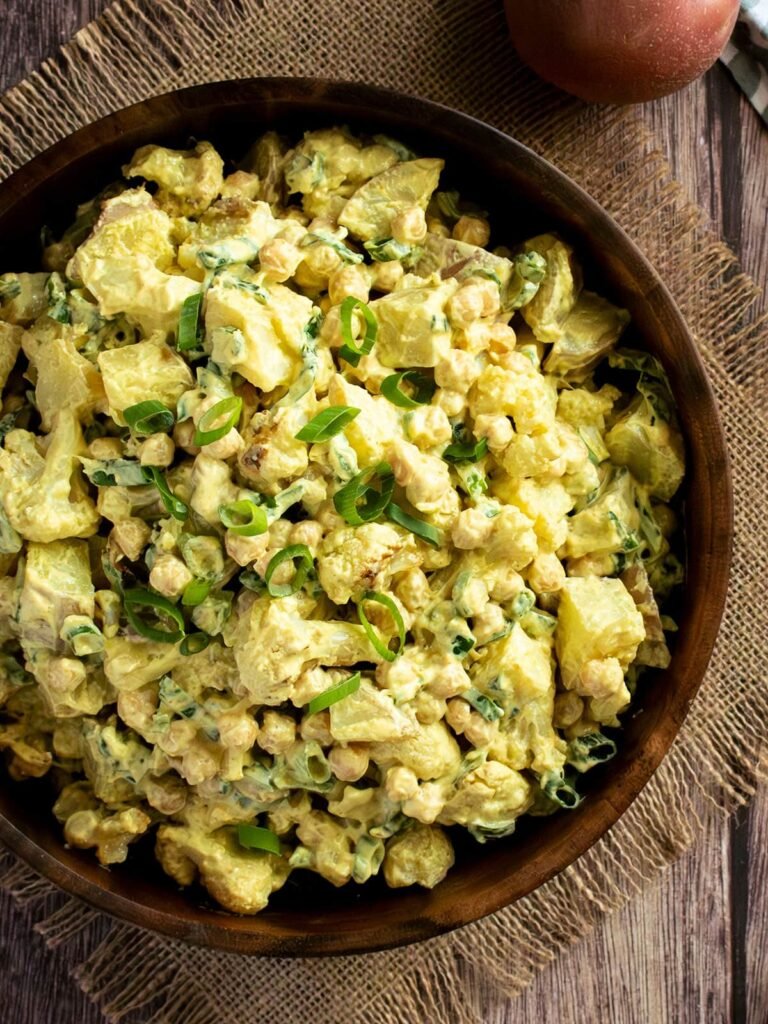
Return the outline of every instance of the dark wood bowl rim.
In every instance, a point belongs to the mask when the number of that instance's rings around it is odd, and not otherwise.
[[[508,884],[441,908],[441,913],[379,928],[374,920],[334,936],[331,922],[325,934],[263,929],[258,916],[245,919],[212,911],[195,910],[186,921],[160,907],[137,902],[109,889],[107,884],[93,882],[40,846],[0,813],[0,839],[27,864],[69,894],[121,920],[200,945],[240,953],[273,956],[338,955],[367,952],[427,939],[491,914],[543,884],[588,850],[619,818],[652,775],[674,739],[701,682],[713,648],[725,602],[728,568],[715,577],[707,599],[711,617],[703,632],[694,667],[685,679],[678,679],[670,714],[656,727],[654,748],[633,777],[633,786],[620,788],[610,782],[591,798],[601,809],[583,830],[566,857],[544,864],[535,881],[515,885],[513,873]],[[140,110],[150,123],[180,107],[256,105],[272,97],[281,103],[306,104],[309,117],[313,116],[312,99],[320,96],[327,105],[355,109],[356,114],[372,116],[382,110],[391,118],[418,111],[424,125],[439,124],[455,134],[484,146],[494,145],[507,161],[521,163],[552,191],[568,197],[579,209],[600,220],[619,251],[630,254],[652,283],[644,294],[662,308],[679,337],[688,339],[686,372],[692,376],[710,408],[712,423],[707,439],[724,468],[718,496],[723,520],[720,524],[729,566],[733,534],[732,492],[727,451],[713,393],[694,342],[667,287],[622,228],[584,190],[553,165],[516,140],[473,117],[431,101],[360,83],[286,77],[221,81],[170,92],[126,107],[86,126],[41,153],[0,184],[0,217],[6,214],[27,191],[41,184],[72,161],[100,150],[103,138]]]

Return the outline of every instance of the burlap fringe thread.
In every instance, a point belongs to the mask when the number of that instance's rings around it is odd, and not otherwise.
[[[546,87],[518,64],[509,53],[501,11],[495,0],[410,0],[407,7],[382,0],[356,0],[339,19],[336,5],[303,0],[117,0],[100,19],[0,101],[0,178],[64,135],[103,114],[151,95],[203,81],[252,75],[301,74],[366,81],[423,95],[480,116],[551,159],[595,196],[636,240],[662,273],[696,335],[720,404],[733,460],[737,535],[731,589],[716,655],[680,737],[651,782],[613,830],[573,866],[515,906],[458,932],[405,950],[322,961],[258,961],[200,950],[108,921],[12,861],[1,884],[26,905],[50,947],[78,948],[77,980],[112,1022],[143,1019],[151,1024],[237,1024],[257,1018],[291,1022],[307,1017],[317,1024],[376,1020],[378,1024],[479,1024],[489,976],[503,993],[515,995],[568,945],[590,931],[603,914],[622,906],[693,842],[713,818],[749,800],[760,777],[768,711],[762,644],[768,631],[768,518],[753,511],[768,508],[768,352],[754,284],[740,272],[734,255],[713,236],[703,213],[689,203],[636,112],[587,109]]]

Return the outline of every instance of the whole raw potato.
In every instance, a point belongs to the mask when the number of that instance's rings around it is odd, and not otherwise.
[[[543,78],[587,101],[623,104],[641,102],[674,92],[695,79],[715,62],[729,37],[738,14],[739,0],[533,0],[504,0],[511,37],[521,58]]]

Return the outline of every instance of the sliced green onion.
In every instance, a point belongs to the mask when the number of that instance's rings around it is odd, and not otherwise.
[[[378,519],[390,504],[394,486],[394,478],[390,465],[384,461],[373,467],[370,467],[355,476],[334,494],[334,507],[349,525],[358,525]],[[370,484],[375,477],[380,485],[378,490]]]
[[[134,433],[147,435],[159,432],[166,432],[172,428],[175,420],[174,413],[162,403],[156,400],[148,400],[130,406],[122,411],[127,424]]]
[[[460,201],[460,193],[457,191],[437,191],[435,196],[439,210],[446,217],[456,220],[461,217],[461,212],[458,204]]]
[[[503,717],[504,712],[503,708],[486,695],[473,687],[461,693],[461,697],[479,712],[482,717],[488,721],[496,721]]]
[[[436,390],[436,384],[430,377],[418,370],[411,369],[390,375],[381,382],[381,394],[398,407],[409,409],[415,408],[429,403]],[[403,391],[401,385],[404,380],[414,388],[413,394],[409,395]]]
[[[242,399],[235,394],[218,402],[203,414],[197,424],[193,444],[201,447],[212,443],[224,437],[235,425],[239,420],[242,408]],[[218,426],[213,425],[223,417],[226,417],[224,423]]]
[[[378,329],[377,321],[373,312],[367,304],[354,296],[348,296],[342,301],[340,309],[340,325],[343,344],[340,350],[340,356],[353,366],[358,366],[361,356],[369,354],[376,340]],[[362,341],[358,348],[354,334],[352,323],[352,318],[355,310],[361,314],[365,323],[365,329]]]
[[[158,594],[142,588],[126,589],[123,595],[126,616],[130,624],[139,635],[156,642],[163,643],[177,643],[185,637],[183,614],[170,601]],[[160,623],[160,614],[166,617],[178,626],[176,630],[161,629],[144,621],[138,614],[138,608],[152,608],[158,613],[157,619]]]
[[[303,584],[313,564],[313,558],[308,546],[301,544],[288,546],[276,553],[269,562],[264,577],[268,592],[273,597],[280,597],[289,596],[297,592]],[[283,584],[272,583],[271,579],[278,567],[288,560],[294,563],[295,571],[294,577],[289,583]],[[295,564],[296,559],[300,560],[298,565]]]
[[[309,714],[315,714],[329,707],[354,693],[359,689],[361,681],[360,671],[355,674],[321,692],[308,703],[307,708]]]
[[[488,446],[486,437],[481,440],[475,443],[468,442],[464,443],[459,442],[455,442],[447,446],[443,452],[442,457],[445,461],[454,463],[467,462],[476,462],[486,454]]]
[[[232,533],[239,536],[254,536],[262,534],[267,531],[269,524],[265,509],[249,499],[242,499],[219,507],[218,511],[221,522]]]
[[[390,237],[378,240],[371,240],[364,242],[364,247],[368,252],[374,261],[381,262],[402,261],[411,256],[413,252],[413,248],[407,244],[397,242],[394,238]]]
[[[310,443],[317,443],[327,441],[340,432],[350,422],[358,416],[361,409],[349,406],[331,406],[318,414],[302,427],[296,435],[296,439]]]
[[[180,645],[180,653],[185,656],[193,655],[204,651],[209,645],[212,639],[207,633],[201,632],[196,632],[185,636]]]
[[[357,603],[358,616],[372,645],[383,659],[392,663],[402,651],[405,644],[405,625],[401,614],[393,599],[387,595],[374,591],[367,591]],[[373,602],[381,605],[389,611],[397,629],[398,647],[396,651],[390,650],[388,644],[382,641],[367,618],[364,609],[365,602]]]
[[[162,470],[156,467],[147,466],[142,468],[144,479],[148,482],[154,484],[160,494],[162,500],[167,512],[179,521],[185,521],[189,514],[189,509],[186,503],[175,495],[170,488]]]
[[[277,855],[281,855],[281,845],[278,837],[271,829],[245,824],[239,824],[237,830],[238,842],[242,848],[260,850]]]
[[[443,542],[443,534],[438,528],[406,512],[394,502],[390,502],[386,509],[386,515],[391,520],[435,547],[440,547]]]
[[[309,232],[304,238],[301,243],[301,248],[314,246],[318,244],[324,244],[329,246],[346,264],[358,264],[363,262],[364,258],[363,254],[354,251],[347,246],[340,240],[325,232],[319,231],[315,232]]]
[[[182,351],[188,351],[197,348],[200,344],[199,321],[200,311],[203,299],[203,293],[199,292],[187,297],[182,304],[180,314],[177,335],[177,350]]]
[[[209,593],[211,587],[211,583],[205,580],[199,579],[195,579],[187,585],[182,595],[181,602],[184,607],[194,607],[202,603]]]

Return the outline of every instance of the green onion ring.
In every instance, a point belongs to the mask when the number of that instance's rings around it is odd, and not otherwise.
[[[380,389],[382,395],[399,408],[412,409],[429,403],[436,390],[436,386],[433,380],[421,371],[412,369],[399,372],[388,376],[382,381]],[[402,382],[410,383],[414,389],[414,393],[411,397],[403,391],[401,386]]]
[[[145,466],[142,471],[145,480],[149,483],[153,483],[157,489],[167,512],[176,519],[180,521],[185,521],[189,514],[189,509],[186,503],[173,493],[162,470],[157,467]]]
[[[125,614],[130,624],[139,635],[158,643],[177,643],[183,639],[185,635],[184,620],[181,612],[168,600],[160,595],[143,588],[126,589],[123,594]],[[159,629],[144,622],[137,613],[137,608],[151,608],[171,619],[178,626],[176,630]]]
[[[373,467],[370,467],[355,476],[334,494],[333,500],[336,510],[349,525],[358,525],[378,519],[385,511],[390,503],[394,487],[394,478],[390,465],[384,461]],[[379,482],[379,490],[371,486],[371,482],[376,477]]]
[[[362,356],[370,353],[376,340],[378,331],[378,324],[373,312],[366,303],[354,296],[347,296],[340,305],[340,326],[343,343],[340,349],[340,356],[353,366],[357,366]],[[362,341],[358,346],[355,340],[352,323],[352,318],[355,310],[361,314],[365,323],[365,329]]]
[[[265,509],[249,499],[243,499],[219,506],[218,512],[221,522],[232,534],[249,537],[262,534],[267,531],[269,524]]]
[[[179,648],[181,654],[185,656],[190,656],[204,651],[210,644],[212,638],[204,632],[195,632],[184,637]]]
[[[123,410],[123,417],[132,431],[137,434],[147,435],[159,432],[166,432],[171,429],[175,421],[174,413],[162,403],[156,400],[147,400],[130,406]]]
[[[193,444],[201,447],[213,443],[228,434],[238,421],[242,410],[242,399],[235,394],[218,402],[203,414],[197,424]],[[222,417],[226,417],[225,422],[216,428],[212,425]]]
[[[286,547],[277,552],[271,559],[267,567],[264,577],[268,592],[273,597],[282,597],[289,596],[297,592],[303,584],[313,564],[313,558],[308,546],[301,544]],[[280,565],[287,561],[295,562],[296,559],[300,559],[299,565],[295,567],[295,573],[293,578],[288,584],[273,584],[271,580],[274,573]]]
[[[359,689],[362,675],[358,672],[353,675],[321,692],[308,703],[307,708],[309,714],[315,714],[329,707],[354,693]]]
[[[405,644],[405,625],[400,611],[392,598],[387,595],[374,591],[367,591],[357,603],[358,616],[372,645],[383,659],[392,663],[402,651]],[[391,651],[388,646],[378,636],[366,616],[363,605],[368,601],[380,604],[388,610],[396,626],[399,644],[397,651]]]

